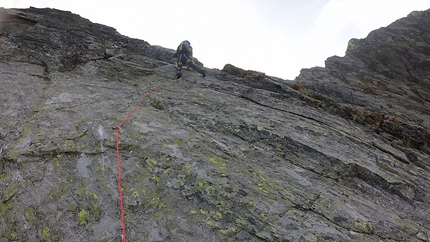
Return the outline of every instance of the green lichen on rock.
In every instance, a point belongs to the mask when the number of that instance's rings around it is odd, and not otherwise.
[[[97,204],[92,204],[89,208],[91,216],[92,216],[92,220],[95,221],[99,220],[101,216],[102,212],[102,211],[99,205]]]
[[[78,214],[78,219],[79,225],[87,225],[88,221],[89,221],[90,213],[84,209],[82,209]]]
[[[79,225],[88,225],[88,223],[98,221],[101,217],[102,211],[99,205],[95,204],[91,204],[85,209],[81,209],[78,214],[78,221]]]
[[[7,201],[13,197],[18,191],[19,185],[20,184],[16,182],[12,182],[3,189],[2,200],[1,202],[3,202]]]
[[[68,210],[71,211],[75,211],[77,207],[77,204],[75,203],[70,203],[68,207]]]
[[[70,185],[70,183],[66,180],[68,179],[62,179],[58,187],[55,189],[51,189],[51,190],[49,194],[49,198],[55,201],[61,198],[65,195],[69,194],[71,190]]]
[[[151,158],[148,158],[146,159],[147,169],[152,172],[156,166],[157,165],[157,161],[156,160]]]
[[[24,214],[27,220],[31,225],[35,219],[35,212],[33,208],[31,207],[26,206],[24,209]]]
[[[219,230],[219,232],[227,236],[231,236],[235,234],[236,232],[237,234],[237,229],[234,227],[230,227],[228,228]]]
[[[54,163],[54,167],[53,169],[54,171],[58,171],[60,167],[60,159],[56,157],[52,159],[53,165]]]
[[[221,157],[212,157],[211,159],[210,157],[210,162],[211,162],[216,165],[219,170],[222,171],[226,169],[227,168],[226,163],[225,163],[223,158]]]
[[[8,211],[9,207],[7,202],[0,202],[0,217],[4,217],[6,212]]]
[[[43,240],[48,240],[50,236],[50,231],[49,227],[44,227],[42,233]]]

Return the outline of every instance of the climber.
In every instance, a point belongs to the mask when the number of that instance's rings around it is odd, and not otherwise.
[[[195,64],[193,60],[193,51],[189,41],[187,40],[186,40],[181,42],[181,43],[177,48],[177,50],[174,56],[175,58],[176,76],[178,80],[182,75],[182,71],[181,73],[182,67],[184,65],[188,65],[186,66],[190,67],[199,73],[205,78],[206,74],[204,70],[200,67]]]

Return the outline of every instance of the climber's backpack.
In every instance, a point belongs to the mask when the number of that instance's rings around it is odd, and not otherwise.
[[[177,52],[181,54],[184,54],[189,52],[190,44],[190,42],[188,41],[183,41],[183,43],[178,47],[178,51]]]
[[[178,47],[176,52],[175,54],[175,58],[177,58],[179,54],[185,54],[189,53],[190,46],[190,42],[188,41],[183,41]]]

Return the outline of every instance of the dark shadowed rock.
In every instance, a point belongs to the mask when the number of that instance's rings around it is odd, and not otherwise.
[[[385,28],[373,31],[366,39],[350,41],[345,57],[329,57],[325,67],[304,69],[294,82],[227,65],[222,71],[208,69],[204,79],[198,73],[184,71],[182,79],[169,81],[148,95],[120,130],[121,172],[127,241],[430,241],[430,163],[429,136],[430,92],[429,81],[430,11],[415,12]],[[146,91],[166,81],[175,74],[172,58],[174,50],[152,45],[142,40],[129,38],[106,26],[95,24],[72,13],[51,9],[0,9],[0,241],[121,241],[121,223],[117,177],[117,163],[114,127],[119,125]]]
[[[430,111],[429,107],[430,97],[430,26],[423,23],[430,23],[430,15],[428,11],[411,13],[408,17],[397,21],[387,27],[371,32],[367,38],[359,40],[353,39],[349,42],[345,57],[331,57],[327,59],[325,68],[314,68],[302,70],[300,75],[297,79],[299,85],[306,90],[315,99],[322,99],[320,105],[359,123],[370,126],[379,133],[383,132],[390,142],[400,141],[407,147],[416,148],[428,153],[429,148],[430,134],[428,128],[430,124]]]

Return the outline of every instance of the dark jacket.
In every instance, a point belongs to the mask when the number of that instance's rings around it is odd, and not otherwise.
[[[187,65],[191,62],[193,62],[193,50],[189,42],[187,41],[182,41],[180,45],[177,48],[177,50],[175,54],[175,65],[176,67],[184,65]]]

